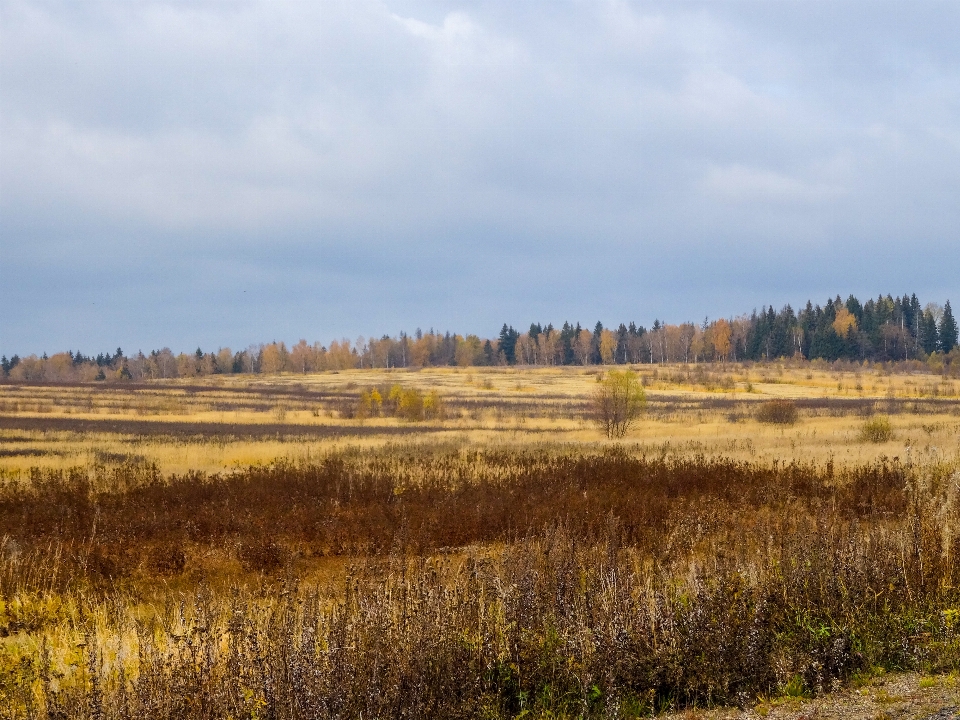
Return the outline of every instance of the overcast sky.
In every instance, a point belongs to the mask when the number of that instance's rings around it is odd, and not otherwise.
[[[960,2],[761,2],[333,1],[289,2],[0,2],[0,350],[7,354],[64,350],[243,347],[252,342],[368,336],[422,328],[495,335],[502,324],[682,321],[738,314],[766,304],[821,302],[833,295],[917,292],[922,302],[960,298]]]

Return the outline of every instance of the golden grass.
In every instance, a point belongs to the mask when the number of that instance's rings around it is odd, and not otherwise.
[[[9,423],[0,433],[0,470],[16,473],[33,466],[56,468],[133,458],[157,463],[164,472],[213,471],[282,459],[305,460],[344,446],[374,448],[398,441],[438,441],[470,445],[521,446],[533,443],[601,445],[608,443],[584,414],[601,367],[556,367],[552,368],[433,368],[418,370],[355,370],[304,375],[207,377],[198,379],[159,381],[133,386],[96,384],[27,386],[0,385],[0,420]],[[842,372],[809,364],[795,368],[783,364],[707,366],[638,366],[648,393],[649,411],[622,441],[657,452],[723,454],[733,458],[867,462],[880,457],[955,458],[960,427],[960,383],[934,375],[890,374],[881,368]],[[363,388],[396,384],[441,394],[448,408],[446,419],[411,424],[394,417],[350,418],[350,410]],[[799,423],[786,427],[764,425],[752,419],[758,404],[772,398],[821,403],[816,409],[801,410]],[[883,413],[885,403],[899,402],[899,411],[891,415],[892,437],[887,443],[866,443],[860,435],[865,417],[850,402],[875,403]],[[70,420],[152,423],[139,430],[60,432],[42,428],[43,423]],[[33,418],[41,429],[23,430],[9,425],[17,418]],[[261,433],[256,437],[244,436],[245,431]]]
[[[843,372],[813,363],[804,365],[640,366],[648,400],[647,412],[622,441],[608,441],[589,418],[589,400],[603,368],[435,368],[416,371],[356,370],[306,375],[210,377],[135,385],[0,385],[0,477],[29,477],[31,467],[58,470],[82,467],[84,475],[111,477],[112,472],[136,473],[153,463],[163,475],[233,470],[289,459],[291,468],[323,465],[334,453],[356,448],[364,452],[344,455],[362,459],[376,469],[389,460],[396,477],[408,478],[418,461],[436,457],[438,479],[479,472],[495,487],[507,458],[520,458],[525,450],[542,449],[545,456],[608,458],[602,462],[623,463],[617,451],[603,452],[608,445],[627,445],[624,457],[668,458],[718,458],[777,468],[772,462],[862,467],[883,458],[900,460],[888,465],[923,478],[928,467],[949,476],[960,464],[960,400],[957,382],[934,375],[891,374],[882,369],[868,368]],[[785,495],[776,468],[756,508],[733,491],[725,511],[698,486],[653,519],[677,516],[676,526],[653,543],[671,562],[655,566],[649,549],[620,548],[622,530],[607,526],[618,513],[620,523],[635,522],[640,512],[624,505],[630,485],[616,486],[605,494],[581,492],[584,505],[607,497],[611,505],[576,511],[581,493],[561,497],[554,477],[544,479],[542,497],[521,517],[501,524],[533,535],[515,546],[496,533],[463,541],[437,540],[415,558],[404,556],[423,585],[424,602],[448,597],[431,589],[433,567],[452,563],[457,584],[473,582],[470,567],[505,566],[496,579],[508,588],[530,577],[565,577],[569,567],[537,566],[547,554],[535,544],[555,536],[538,525],[525,528],[531,514],[553,501],[558,538],[573,518],[612,518],[597,522],[602,530],[568,538],[571,558],[578,542],[582,552],[577,583],[596,570],[595,585],[569,602],[592,604],[596,598],[607,598],[613,607],[627,607],[657,582],[664,582],[664,594],[684,586],[684,577],[700,572],[707,580],[722,561],[739,563],[736,572],[755,582],[759,570],[743,571],[764,556],[770,583],[780,569],[779,549],[767,525],[780,523],[777,537],[794,548],[793,557],[806,559],[822,532],[821,522],[829,507],[834,514],[835,548],[849,549],[847,515],[837,511],[835,500],[820,502],[843,491],[842,483],[834,488],[832,466],[816,498],[802,502]],[[93,653],[80,645],[91,631],[105,668],[127,663],[134,672],[133,646],[173,651],[193,627],[183,615],[183,604],[214,605],[225,618],[236,586],[241,585],[248,630],[276,635],[259,626],[258,608],[276,613],[285,606],[286,590],[245,567],[240,547],[254,536],[276,531],[284,517],[305,503],[297,489],[281,505],[282,512],[246,529],[193,539],[189,523],[164,522],[159,525],[187,533],[173,544],[189,556],[182,574],[155,574],[153,538],[135,544],[130,535],[132,505],[124,506],[113,535],[108,532],[109,497],[104,496],[88,533],[75,541],[73,566],[103,545],[102,567],[83,561],[81,577],[110,577],[111,553],[134,567],[103,595],[103,588],[30,593],[17,590],[7,595],[38,605],[30,611],[51,617],[38,631],[20,631],[0,639],[0,677],[14,677],[24,658],[42,658],[44,637],[54,667],[73,668],[78,676],[61,678],[65,686],[81,687]],[[299,540],[292,538],[285,571],[307,590],[296,598],[305,602],[313,588],[326,593],[348,585],[346,577],[354,563],[372,562],[366,596],[371,615],[382,606],[377,583],[396,582],[395,591],[409,592],[396,566],[389,572],[362,556],[361,543],[348,546],[337,556],[297,551]],[[952,493],[923,505],[893,512],[861,502],[858,494],[849,512],[869,514],[870,528],[857,542],[867,548],[902,530],[908,540],[910,512],[925,520],[931,544],[923,549],[921,566],[948,544],[942,512],[957,513]],[[408,423],[395,417],[355,418],[355,408],[363,389],[396,385],[441,394],[447,411],[442,419]],[[446,502],[443,516],[405,526],[395,535],[408,543],[410,532],[425,532],[451,521],[452,533],[472,521],[475,506],[454,522],[448,517],[451,499],[440,492],[436,503],[423,502],[424,513]],[[756,419],[757,408],[773,399],[793,401],[799,410],[797,423],[788,425],[765,424]],[[889,418],[892,433],[885,442],[865,441],[862,428],[873,412]],[[364,507],[358,503],[341,522],[368,543],[376,524],[361,525]],[[261,513],[268,502],[253,495],[224,508],[222,516],[243,519],[250,507]],[[599,569],[606,563],[637,587],[621,597]],[[312,532],[321,532],[346,502],[339,497],[321,520],[301,523]],[[930,583],[945,594],[937,603],[954,603],[952,574]],[[524,620],[541,635],[545,656],[552,658],[552,629]],[[133,620],[160,624],[150,637],[137,638],[131,629]],[[264,471],[265,498],[277,495],[277,473]],[[894,562],[879,575],[881,589],[904,560],[891,550]],[[705,485],[723,495],[730,481],[721,473]],[[835,569],[808,578],[810,588],[830,583]],[[805,643],[820,642],[805,625],[790,630]],[[343,611],[353,607],[349,588],[343,599],[324,600]],[[0,566],[16,562],[16,552],[0,545]],[[821,600],[800,594],[790,600],[815,609]],[[413,505],[399,480],[394,494],[406,508]],[[144,517],[152,517],[165,505],[143,501]],[[500,501],[506,518],[523,496]],[[595,482],[603,473],[589,468],[582,472],[584,482]],[[943,614],[936,603],[920,609],[935,620]],[[810,526],[800,538],[793,526],[801,515]],[[890,496],[905,492],[899,476],[890,483]],[[676,700],[679,705],[698,702],[709,693]],[[598,636],[600,626],[583,629],[582,638]],[[337,476],[355,482],[357,473],[348,468]],[[377,552],[393,552],[389,536]],[[130,547],[141,553],[133,560],[123,558]],[[832,545],[813,556],[830,559]],[[198,510],[191,501],[184,511],[186,518]],[[955,642],[951,624],[941,632]],[[11,491],[11,503],[28,501]],[[493,452],[486,465],[475,457]],[[35,508],[39,518],[52,502]],[[912,621],[914,609],[907,607],[903,616]],[[872,554],[854,562],[875,563]],[[639,507],[649,506],[655,487]],[[49,538],[38,532],[37,548]],[[372,626],[368,637],[376,639],[380,631]],[[791,606],[783,617],[799,617]],[[476,512],[495,503],[476,503]],[[385,502],[384,518],[395,507]],[[410,629],[408,639],[424,634]],[[229,475],[237,483],[244,472]],[[690,598],[677,598],[678,609]],[[559,596],[544,589],[543,598]],[[786,585],[777,597],[788,598]]]

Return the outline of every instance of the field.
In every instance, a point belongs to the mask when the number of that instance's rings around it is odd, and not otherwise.
[[[788,364],[640,366],[648,402],[644,414],[621,441],[604,438],[591,419],[591,400],[604,368],[464,368],[226,377],[144,384],[0,385],[0,717],[179,718],[419,717],[641,717],[656,713],[780,712],[851,686],[875,689],[890,672],[948,698],[960,659],[960,434],[960,382],[912,368]]]
[[[605,441],[585,416],[600,368],[448,369],[411,371],[362,371],[249,378],[222,375],[219,382],[165,381],[151,384],[0,386],[0,469],[10,472],[134,461],[156,463],[164,473],[227,470],[282,458],[302,462],[336,449],[381,447],[397,443],[447,443],[470,447],[542,444],[602,445]],[[647,413],[624,441],[642,451],[719,454],[738,459],[869,461],[884,455],[905,459],[905,453],[944,456],[957,451],[953,439],[960,424],[960,381],[929,374],[893,373],[882,369],[838,371],[816,366],[728,366],[640,366],[648,397]],[[414,423],[398,417],[356,417],[359,398],[364,389],[398,386],[440,393],[444,417]],[[757,407],[773,397],[795,400],[802,421],[790,426],[751,423]],[[865,416],[888,415],[895,429],[888,444],[857,442]]]

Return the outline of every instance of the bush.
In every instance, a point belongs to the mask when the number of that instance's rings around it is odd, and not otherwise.
[[[138,559],[133,548],[128,547],[116,542],[96,546],[86,555],[85,569],[92,575],[98,576],[103,579],[112,580],[128,577],[136,566]]]
[[[242,543],[237,550],[237,556],[243,569],[248,572],[255,572],[263,574],[272,572],[280,568],[287,559],[287,553],[281,545],[269,539],[259,539],[250,543]]]
[[[416,422],[428,419],[442,419],[444,415],[444,409],[442,400],[439,394],[434,390],[425,395],[419,390],[415,388],[404,388],[399,385],[394,385],[391,389],[387,398],[395,416],[411,422]]]
[[[361,419],[378,416],[382,413],[383,399],[381,394],[377,388],[372,388],[361,393],[355,413],[354,417]]]
[[[882,443],[889,441],[892,437],[892,427],[888,418],[884,416],[880,416],[869,420],[862,425],[860,433],[860,439],[865,442]]]
[[[184,571],[186,563],[186,556],[183,550],[178,547],[165,545],[154,548],[150,555],[150,561],[151,569],[157,574],[161,576],[174,576],[179,575]]]
[[[599,384],[594,392],[592,400],[594,421],[605,433],[608,438],[622,438],[639,416],[645,404],[645,392],[636,373],[628,370],[618,371],[609,371],[603,379],[598,378]]]
[[[783,424],[792,424],[796,422],[798,418],[798,411],[794,402],[787,400],[771,400],[761,404],[757,411],[756,416],[757,420],[764,423]]]

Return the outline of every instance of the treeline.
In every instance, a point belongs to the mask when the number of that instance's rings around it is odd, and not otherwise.
[[[649,329],[631,322],[612,329],[597,322],[592,330],[566,322],[559,328],[534,322],[525,333],[505,323],[496,338],[431,332],[335,341],[326,346],[302,340],[289,349],[284,342],[255,345],[239,352],[224,347],[216,351],[174,354],[169,348],[127,356],[119,349],[93,357],[70,351],[48,356],[0,358],[0,377],[18,381],[55,381],[139,380],[239,373],[273,374],[284,372],[302,373],[357,368],[397,368],[439,366],[565,365],[763,361],[784,358],[885,362],[916,360],[927,362],[932,369],[960,368],[958,329],[949,300],[942,307],[932,302],[923,307],[915,295],[895,298],[889,295],[861,302],[851,294],[845,302],[838,296],[821,306],[809,302],[797,313],[789,304],[778,311],[770,307],[734,318],[672,325],[655,321]]]

